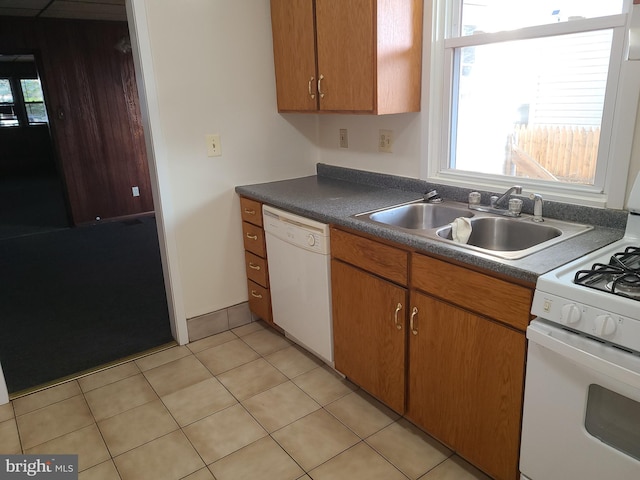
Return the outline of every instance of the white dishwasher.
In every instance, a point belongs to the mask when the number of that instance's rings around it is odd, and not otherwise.
[[[329,225],[298,216],[266,205],[263,208],[263,220],[266,242],[271,298],[274,323],[283,329],[287,337],[304,347],[333,366],[333,346],[330,283],[330,256]]]

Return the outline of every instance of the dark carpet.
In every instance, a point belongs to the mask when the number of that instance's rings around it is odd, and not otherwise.
[[[154,217],[148,216],[129,221],[108,223],[59,230],[0,240],[0,361],[10,393],[33,387],[144,351],[172,341],[155,221]]]
[[[62,187],[58,178],[52,174],[35,176],[11,177],[0,177],[0,239],[22,236],[64,229],[69,227]]]

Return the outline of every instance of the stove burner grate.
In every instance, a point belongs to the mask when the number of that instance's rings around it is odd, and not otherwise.
[[[640,247],[627,247],[624,252],[619,252],[612,255],[609,264],[596,263],[589,269],[576,271],[574,278],[574,283],[636,300],[640,300]]]

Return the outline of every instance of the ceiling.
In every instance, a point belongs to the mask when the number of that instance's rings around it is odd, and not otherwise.
[[[127,21],[125,0],[0,0],[0,16],[18,16],[48,18],[120,21]]]

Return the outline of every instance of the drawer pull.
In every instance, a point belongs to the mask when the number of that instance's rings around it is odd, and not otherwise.
[[[418,313],[418,311],[417,307],[413,307],[411,316],[410,321],[410,326],[411,332],[413,335],[417,335],[418,334],[418,330],[414,328],[414,320]]]
[[[258,238],[258,236],[256,235],[251,235],[250,233],[246,233],[246,237],[249,239],[253,240],[257,240]]]
[[[249,262],[249,267],[254,270],[258,270],[257,271],[261,270],[261,268],[260,266],[255,264],[251,262]]]
[[[255,215],[256,213],[256,211],[254,210],[250,210],[246,208],[245,207],[244,212],[247,214],[251,215]]]
[[[251,290],[251,295],[256,298],[261,299],[263,298],[263,296],[255,291],[256,290]]]
[[[400,324],[398,321],[398,314],[399,312],[402,308],[402,304],[400,303],[398,303],[395,310],[394,315],[394,322],[397,329],[397,330],[401,330],[402,328],[401,322]]]

